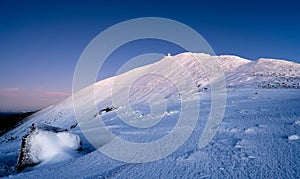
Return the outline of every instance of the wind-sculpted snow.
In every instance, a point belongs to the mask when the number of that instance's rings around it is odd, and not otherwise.
[[[113,177],[142,178],[149,177],[153,178],[184,177],[189,178],[210,177],[214,178],[223,177],[290,178],[299,178],[300,174],[297,168],[299,168],[300,127],[299,123],[300,115],[298,107],[300,103],[300,64],[281,60],[261,59],[253,61],[231,55],[217,56],[211,56],[204,54],[184,53],[170,57],[166,57],[155,63],[129,71],[118,76],[119,83],[118,90],[123,90],[122,85],[134,78],[139,77],[129,89],[129,100],[132,110],[126,111],[125,105],[113,106],[112,101],[112,92],[116,77],[112,77],[98,82],[75,94],[81,101],[83,121],[78,123],[75,116],[71,98],[38,112],[23,124],[4,135],[0,139],[0,162],[2,167],[0,171],[2,176],[10,174],[16,177],[65,177],[69,178],[80,177],[102,178]],[[167,135],[175,125],[181,112],[181,95],[190,94],[184,99],[194,101],[194,95],[200,95],[200,109],[198,121],[192,134],[189,138],[178,150],[161,160],[143,164],[128,164],[114,160],[100,153],[87,140],[80,129],[80,125],[86,125],[89,129],[90,134],[97,134],[98,146],[101,147],[110,142],[114,136],[104,131],[109,130],[112,134],[129,141],[143,143],[153,142]],[[44,162],[21,173],[14,173],[22,137],[29,132],[32,123],[45,124],[69,130],[81,138],[83,151],[77,156],[69,156],[73,158],[56,165],[48,165]],[[216,80],[206,73],[203,63],[214,60],[224,72],[227,91],[227,99],[225,115],[216,136],[205,148],[199,149],[198,142],[211,109],[211,97],[210,84]],[[185,79],[182,75],[182,71],[167,69],[169,60],[176,63],[185,69],[192,76],[194,86],[193,91],[180,92],[172,82],[166,77],[171,76],[185,84]],[[153,120],[159,117],[163,119],[150,128],[138,129],[130,126],[121,121],[118,115],[124,115],[130,119],[129,124],[136,124]],[[165,111],[156,116],[151,113],[151,107],[160,106],[166,104]],[[137,76],[146,70],[151,71],[152,69],[160,71],[164,76],[152,74]],[[98,108],[96,113],[91,114],[86,107],[89,103],[95,103]],[[95,87],[95,99],[91,100],[86,97],[90,89]],[[101,127],[94,127],[102,120],[105,125]],[[56,134],[51,134],[51,136],[58,140]],[[189,126],[182,126],[183,131]],[[186,125],[190,120],[186,118]],[[45,136],[42,132],[40,137]]]
[[[75,151],[79,150],[81,147],[81,142],[79,136],[71,132],[57,128],[44,125],[40,127],[32,126],[31,132],[23,137],[18,161],[16,169],[21,170],[27,167],[36,165],[42,162],[57,161],[64,161],[65,159],[72,158],[72,154],[74,155]]]
[[[227,85],[231,87],[236,86],[246,86],[260,88],[300,88],[300,66],[299,64],[282,60],[277,60],[261,58],[260,60],[250,62],[240,67],[235,71],[227,76]]]

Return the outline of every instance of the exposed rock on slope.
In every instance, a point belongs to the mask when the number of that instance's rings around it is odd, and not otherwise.
[[[55,157],[61,157],[61,155],[71,150],[81,150],[81,142],[79,137],[75,134],[65,129],[62,129],[55,127],[44,125],[38,127],[32,124],[30,133],[23,136],[21,146],[19,157],[17,164],[16,169],[20,171],[27,167],[36,165],[43,161],[51,159]]]

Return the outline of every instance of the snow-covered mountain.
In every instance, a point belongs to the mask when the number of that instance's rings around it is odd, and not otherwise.
[[[222,176],[243,177],[285,177],[300,178],[300,173],[297,169],[300,165],[299,139],[300,119],[300,64],[282,60],[264,59],[253,61],[231,55],[211,56],[206,54],[188,53],[183,53],[172,57],[166,57],[155,63],[134,69],[123,74],[100,81],[80,91],[75,94],[80,110],[75,112],[81,119],[77,120],[74,112],[73,101],[71,97],[60,103],[44,109],[29,117],[23,124],[4,135],[0,139],[0,161],[1,165],[0,174],[4,176],[9,174],[15,177],[95,177],[103,178],[116,177],[164,177],[218,177]],[[173,153],[165,158],[154,162],[139,164],[125,163],[114,160],[97,151],[82,134],[80,127],[88,127],[93,136],[93,129],[103,128],[103,134],[97,137],[98,142],[97,147],[104,146],[110,142],[112,137],[104,131],[108,130],[125,140],[136,142],[150,142],[166,136],[173,128],[182,111],[182,95],[186,101],[195,101],[195,95],[200,95],[200,106],[199,118],[193,133],[183,145]],[[83,151],[77,153],[66,159],[51,161],[45,161],[20,173],[14,171],[17,160],[22,137],[30,131],[30,127],[33,123],[49,125],[70,130],[81,138]],[[211,61],[218,65],[215,70],[222,71],[224,74],[227,93],[227,99],[225,115],[217,134],[205,148],[199,149],[198,142],[211,109],[211,85],[219,80],[219,76],[209,73]],[[156,120],[157,115],[164,119],[152,127],[140,129],[128,126]],[[149,105],[155,106],[167,106],[162,112],[158,108],[154,116]],[[93,101],[86,96],[95,88],[95,92]],[[96,104],[99,111],[95,112],[89,108],[90,104]],[[128,124],[119,120],[121,116],[129,119]],[[105,126],[97,126],[99,120],[104,120]],[[126,100],[130,102],[131,110],[127,108]],[[127,94],[128,100],[122,95],[129,89]],[[192,113],[191,109],[184,109]]]

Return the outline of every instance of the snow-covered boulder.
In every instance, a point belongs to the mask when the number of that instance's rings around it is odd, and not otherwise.
[[[36,165],[44,161],[50,161],[58,157],[67,157],[71,152],[77,151],[81,149],[81,142],[79,136],[67,130],[45,125],[39,126],[38,127],[34,124],[32,124],[30,133],[24,136],[23,136],[17,167],[16,165],[17,170],[22,170],[27,167]]]

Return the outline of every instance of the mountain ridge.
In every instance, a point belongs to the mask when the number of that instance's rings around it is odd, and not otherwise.
[[[222,69],[225,79],[226,87],[232,95],[233,91],[246,89],[251,93],[260,89],[273,89],[278,88],[284,90],[291,87],[295,90],[300,88],[300,64],[287,61],[262,58],[256,61],[249,60],[239,57],[230,55],[212,56],[205,54],[192,53],[188,52],[169,57],[165,57],[155,63],[140,67],[110,78],[97,82],[92,85],[85,88],[74,94],[73,98],[71,97],[57,104],[48,107],[36,113],[30,117],[21,125],[0,137],[0,149],[12,156],[12,158],[16,158],[19,145],[23,136],[29,132],[32,123],[40,123],[71,130],[84,139],[82,132],[80,130],[81,122],[89,121],[88,124],[94,127],[93,122],[100,120],[99,116],[104,116],[105,120],[112,121],[117,117],[111,116],[116,111],[123,109],[127,100],[134,110],[123,113],[134,120],[142,120],[151,118],[148,108],[144,108],[151,100],[155,99],[154,103],[163,103],[162,99],[166,99],[168,104],[172,104],[175,106],[180,103],[183,94],[187,100],[193,100],[194,95],[209,96],[210,92],[210,84],[216,81],[209,74],[205,74],[211,69],[203,69],[212,61],[219,65],[218,69]],[[73,101],[75,95],[80,101],[82,116],[87,118],[82,121],[77,121],[74,111]],[[95,104],[99,111],[112,108],[113,110],[103,114],[101,112],[92,113],[88,105]],[[167,109],[168,111],[162,115],[169,116],[178,114],[176,110]],[[123,103],[113,107],[112,97],[118,98]],[[5,159],[0,152],[0,162],[6,167],[11,167],[11,160],[9,164],[3,162],[1,157]],[[93,100],[87,97],[91,92],[95,92]],[[128,91],[128,100],[120,94]],[[86,146],[88,142],[85,139],[82,143]],[[116,126],[109,127],[111,130],[115,130]],[[159,94],[157,99],[152,97]],[[183,87],[182,91],[178,87]]]
[[[244,86],[252,88],[300,88],[300,64],[282,60],[268,59],[260,58],[263,60],[252,61],[239,57],[230,55],[212,56],[206,54],[186,52],[187,53],[182,53],[175,56],[167,57],[167,56],[158,62],[134,69],[119,75],[120,79],[126,83],[126,77],[131,76],[133,72],[140,71],[149,68],[155,68],[160,66],[162,61],[171,61],[169,60],[180,62],[184,68],[190,70],[196,88],[200,91],[209,89],[209,79],[205,78],[205,73],[201,68],[201,64],[197,63],[188,63],[191,59],[198,58],[204,61],[207,60],[216,60],[219,64],[225,61],[227,62],[220,65],[224,70],[226,86],[230,88],[237,86]],[[90,92],[90,88],[95,88],[95,102],[99,108],[110,106],[111,104],[110,100],[111,96],[112,86],[117,76],[114,76],[95,83],[95,84],[85,88],[75,94],[77,94],[84,99],[86,92]],[[47,117],[41,120],[44,121],[49,120],[53,122],[61,118],[74,115],[72,101],[72,97],[70,97],[65,100],[55,105],[52,105],[36,113],[33,117],[35,120],[30,122],[35,122],[42,118],[39,114],[44,114],[41,116],[52,113],[51,117]],[[170,93],[173,93],[177,90],[169,91],[168,87],[175,85],[169,82],[164,84],[164,78],[151,76],[148,78],[143,78],[145,85],[143,86],[132,86],[134,92],[143,94],[147,93],[142,89],[145,87],[149,87],[151,91],[146,91],[152,94],[151,92],[160,92],[164,90],[169,92],[165,96],[170,96]],[[275,64],[272,69],[274,71],[268,71],[262,70],[267,67],[267,65],[259,67],[259,64],[270,62]],[[148,85],[152,79],[152,84],[162,85],[163,84],[167,86],[163,90],[160,87]],[[67,128],[75,123],[74,119],[73,122],[66,122],[69,124],[63,127]],[[285,68],[279,68],[281,73],[272,74],[278,70],[278,65]],[[65,110],[63,111],[55,109],[63,106]],[[178,91],[177,94],[173,94],[174,99],[178,97]],[[180,72],[175,73],[180,77]],[[159,68],[163,71],[164,67]],[[231,72],[235,70],[239,70],[236,72]],[[292,67],[291,69],[284,69]],[[87,103],[92,101],[86,101]]]

